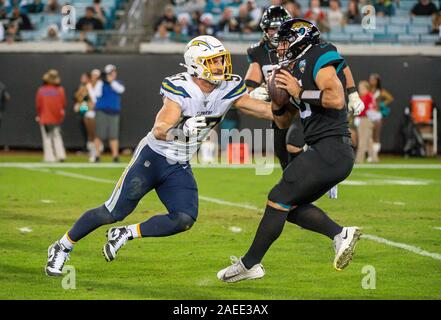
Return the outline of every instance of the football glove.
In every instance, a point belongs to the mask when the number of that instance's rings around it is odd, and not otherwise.
[[[255,99],[265,101],[269,101],[270,99],[268,91],[264,86],[261,86],[256,88],[250,93],[250,97]]]
[[[193,137],[197,136],[201,129],[205,128],[207,126],[206,122],[206,118],[203,116],[196,116],[190,118],[186,120],[183,126],[183,132],[185,136],[189,137]]]
[[[365,107],[363,102],[360,98],[358,92],[354,92],[350,94],[349,93],[348,98],[349,98],[348,107],[349,112],[352,112],[354,116],[358,116],[364,109]]]

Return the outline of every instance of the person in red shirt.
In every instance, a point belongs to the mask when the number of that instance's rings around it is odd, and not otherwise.
[[[38,89],[35,100],[36,100],[36,110],[37,114],[36,121],[39,123],[42,137],[44,156],[44,161],[48,162],[63,161],[66,159],[66,155],[61,134],[60,126],[64,119],[65,114],[66,100],[64,88],[60,85],[61,81],[57,70],[52,69],[45,73],[42,79],[44,84]]]
[[[322,31],[327,31],[329,28],[327,21],[326,12],[320,8],[320,0],[310,0],[309,3],[309,7],[308,11],[304,14],[304,19],[308,20],[315,24]]]
[[[374,127],[375,116],[378,112],[377,104],[373,95],[370,91],[370,84],[366,81],[360,81],[358,88],[359,95],[365,106],[364,110],[360,114],[357,118],[358,128],[357,132],[358,134],[358,147],[356,157],[356,163],[362,163],[365,161],[366,153],[368,151],[369,156],[373,158],[374,154],[372,146],[373,131]]]

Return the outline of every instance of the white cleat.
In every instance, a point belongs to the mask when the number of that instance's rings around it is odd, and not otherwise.
[[[335,236],[333,242],[334,242],[335,256],[334,263],[334,268],[339,271],[343,270],[351,261],[355,251],[355,247],[357,242],[362,234],[360,228],[356,227],[344,227],[341,233]]]
[[[243,261],[233,256],[231,257],[232,265],[219,271],[217,274],[218,279],[222,281],[232,283],[237,282],[243,280],[256,279],[261,278],[265,275],[265,271],[262,265],[258,264],[254,265],[251,269],[247,269],[242,262]]]
[[[45,271],[48,276],[61,276],[63,268],[65,263],[69,258],[70,250],[66,249],[62,244],[57,241],[48,247],[48,259]]]
[[[103,247],[103,254],[107,262],[109,262],[115,259],[118,251],[122,246],[124,246],[131,237],[129,230],[125,227],[112,227],[107,232],[107,237],[108,241]]]

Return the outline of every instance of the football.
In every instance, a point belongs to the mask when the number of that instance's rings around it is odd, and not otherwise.
[[[282,68],[278,68],[274,69],[274,70],[270,76],[268,83],[268,92],[272,102],[274,102],[276,105],[281,106],[285,105],[289,102],[290,96],[288,92],[284,89],[283,89],[276,87],[276,85],[275,76],[282,70],[280,69],[289,70],[285,67],[280,67]]]

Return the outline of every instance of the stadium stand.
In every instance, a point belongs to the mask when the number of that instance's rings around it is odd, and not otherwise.
[[[11,42],[22,41],[85,41],[93,45],[98,45],[100,40],[96,30],[89,30],[83,34],[80,30],[68,29],[62,30],[62,23],[64,16],[62,10],[64,6],[71,6],[64,8],[66,13],[73,13],[74,21],[76,22],[85,15],[87,7],[94,7],[99,4],[103,11],[104,16],[100,21],[103,25],[104,32],[114,29],[118,16],[118,12],[129,0],[59,0],[52,12],[46,9],[49,0],[0,0],[0,28],[2,24],[5,31],[3,41]],[[12,11],[14,6],[18,6],[22,15],[26,15],[29,19],[32,25],[32,30],[20,30],[16,37],[12,41],[8,41],[7,27],[15,21],[12,17]],[[30,6],[37,2],[42,4],[36,9]],[[48,32],[50,28],[54,29],[53,34],[49,36]],[[95,18],[98,18],[95,13]]]
[[[440,10],[438,1],[432,1],[438,10],[436,14],[425,16],[414,15],[410,13],[418,1],[414,0],[399,0],[394,1],[381,1],[390,5],[395,9],[390,11],[393,15],[387,16],[378,15],[369,22],[374,23],[367,27],[362,24],[347,24],[343,22],[341,26],[334,27],[330,29],[325,26],[321,27],[325,39],[339,43],[360,43],[427,44],[439,42],[440,38],[439,24]],[[175,0],[174,11],[176,17],[190,13],[193,19],[193,24],[198,25],[199,21],[194,21],[194,16],[198,17],[208,9],[212,10],[213,0]],[[258,8],[263,9],[273,3],[282,2],[280,3],[295,2],[300,5],[302,14],[309,8],[309,0],[286,1],[270,1],[266,0],[246,1],[220,1],[223,7],[230,6],[233,12],[234,21],[238,19],[240,7],[239,2],[243,5],[254,2]],[[228,28],[213,31],[219,38],[230,41],[258,41],[261,36],[260,28],[255,28],[252,33],[230,32]],[[186,37],[176,37],[176,32],[170,32],[168,36],[171,41],[184,42],[196,34],[189,33]],[[367,12],[362,6],[370,4],[378,8],[378,0],[367,1],[359,0],[358,5],[360,12]],[[345,14],[349,0],[340,0],[341,11]],[[213,14],[213,28],[216,29],[216,25],[221,18],[221,14]],[[330,10],[326,7],[321,7],[326,13]],[[197,30],[197,26],[189,29]]]

